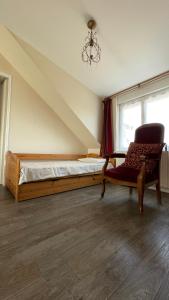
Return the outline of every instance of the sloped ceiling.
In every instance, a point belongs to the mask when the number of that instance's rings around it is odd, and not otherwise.
[[[5,42],[0,43],[0,52],[5,59],[9,62],[22,77],[45,102],[60,118],[64,123],[74,134],[81,142],[86,148],[98,147],[99,145],[96,140],[96,137],[93,136],[89,130],[75,113],[64,100],[60,94],[56,90],[54,85],[48,79],[48,77],[43,74],[28,54],[23,49],[15,38],[4,26],[0,26],[0,40]]]
[[[46,56],[53,62],[100,96],[106,96],[153,76],[168,70],[169,68],[169,37],[168,33],[169,23],[169,0],[107,0],[103,1],[93,0],[31,0],[27,1],[19,0],[0,0],[0,23],[6,26],[16,34]],[[92,16],[97,23],[98,40],[102,50],[102,55],[100,63],[91,67],[81,61],[81,51],[87,32],[86,21]]]

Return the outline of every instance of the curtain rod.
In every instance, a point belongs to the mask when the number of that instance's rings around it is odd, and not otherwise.
[[[108,97],[106,98],[117,96],[127,92],[130,91],[134,90],[142,86],[143,85],[154,81],[160,79],[169,75],[169,69],[168,71],[161,73],[153,77],[143,81],[139,83],[125,89],[116,93],[111,95]]]

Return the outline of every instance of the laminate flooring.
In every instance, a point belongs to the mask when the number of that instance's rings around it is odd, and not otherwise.
[[[169,300],[169,194],[162,193],[163,206],[158,206],[156,201],[155,192],[151,190],[146,191],[144,204],[145,210],[141,217],[137,208],[137,197],[135,193],[129,198],[128,188],[107,185],[104,199],[100,199],[101,186],[95,186],[26,201],[16,203],[8,191],[1,186],[0,191],[0,300],[104,300]]]

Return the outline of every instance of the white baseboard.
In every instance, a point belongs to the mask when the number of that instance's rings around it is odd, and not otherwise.
[[[161,186],[161,191],[167,193],[169,193],[169,189],[167,188],[162,188]],[[151,187],[148,188],[154,190],[155,190],[155,187],[153,186]]]

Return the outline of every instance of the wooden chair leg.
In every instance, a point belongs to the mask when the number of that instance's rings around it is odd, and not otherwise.
[[[102,190],[101,197],[103,198],[104,197],[105,189],[105,181],[107,180],[103,179]]]
[[[156,190],[157,200],[158,204],[162,205],[160,204],[162,204],[161,200],[161,196],[160,185],[160,181],[158,181],[156,185]]]
[[[138,189],[138,203],[140,214],[143,214],[143,205],[144,191],[144,187],[143,186],[139,186]]]
[[[131,187],[129,187],[129,194],[131,197],[133,190],[133,188]]]

